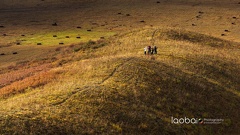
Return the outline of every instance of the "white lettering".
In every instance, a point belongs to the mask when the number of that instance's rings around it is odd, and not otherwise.
[[[185,123],[188,124],[191,122],[190,119],[185,117]]]

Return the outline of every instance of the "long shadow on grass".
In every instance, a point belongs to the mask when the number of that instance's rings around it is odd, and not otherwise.
[[[147,133],[155,134],[159,133],[166,134],[176,134],[189,132],[194,134],[201,133],[206,133],[210,134],[223,132],[228,133],[236,133],[238,129],[239,123],[236,119],[239,119],[238,109],[240,101],[239,97],[225,90],[225,88],[215,84],[200,76],[186,73],[176,68],[168,66],[162,63],[137,58],[120,68],[104,86],[101,91],[109,91],[102,94],[103,98],[106,94],[108,98],[102,101],[102,105],[98,113],[100,118],[105,118],[109,123],[113,123],[119,125],[124,133],[137,134],[146,132]],[[202,126],[198,125],[174,125],[170,123],[171,116],[179,118],[183,117],[198,118],[220,118],[225,119],[225,122],[219,125]],[[93,98],[98,98],[98,96]]]
[[[96,87],[89,87],[88,91],[74,93],[72,97],[61,105],[57,105],[53,112],[43,118],[40,117],[35,120],[29,119],[28,123],[32,123],[33,127],[25,128],[20,126],[19,128],[23,133],[30,129],[29,133],[42,133],[43,131],[47,134],[52,134],[56,129],[56,133],[64,134],[68,133],[73,134],[164,134],[208,134],[238,134],[240,124],[238,120],[240,119],[239,112],[239,108],[240,100],[239,96],[225,90],[225,88],[210,81],[200,75],[187,73],[177,68],[156,61],[140,58],[123,59],[127,63],[121,64],[118,68],[114,68],[114,72],[110,72],[112,77],[109,77]],[[171,117],[179,118],[183,117],[194,118],[213,118],[224,119],[225,121],[218,125],[207,125],[191,124],[175,125],[171,123]],[[7,126],[11,129],[12,125],[17,124],[13,121],[2,121],[1,126]],[[113,64],[119,60],[114,59],[107,64]],[[7,133],[15,133],[14,130],[10,130]]]

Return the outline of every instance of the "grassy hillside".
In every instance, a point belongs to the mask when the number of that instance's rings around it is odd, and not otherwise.
[[[0,0],[0,7],[0,130],[0,134],[77,134],[160,134],[164,135],[193,134],[240,134],[239,110],[240,100],[240,57],[239,8],[240,4],[238,0],[224,1],[206,0],[202,1],[194,0],[173,0],[169,1],[141,0],[80,0],[32,0],[21,1],[15,0]],[[171,117],[180,118],[225,119],[219,124],[171,124]],[[159,54],[153,55],[144,55],[143,48],[149,45],[157,45]]]
[[[81,44],[70,47],[61,48],[58,52],[59,56],[54,60],[45,60],[44,64],[31,63],[19,65],[13,70],[4,74],[11,74],[12,77],[6,86],[2,85],[0,90],[2,94],[0,112],[0,116],[2,120],[0,124],[2,128],[0,134],[187,134],[239,134],[239,109],[240,97],[239,90],[239,55],[239,46],[235,46],[232,42],[225,41],[226,45],[220,46],[213,46],[205,43],[217,43],[223,39],[209,37],[205,35],[183,31],[180,32],[184,35],[178,35],[173,36],[177,30],[162,29],[157,32],[154,37],[155,43],[159,48],[159,54],[151,56],[143,56],[143,47],[149,44],[152,34],[156,29],[151,28],[149,29],[141,29],[114,36],[107,40],[95,42],[89,42],[85,44]],[[211,118],[221,118],[226,121],[218,125],[175,125],[170,123],[172,117],[178,117]],[[194,38],[200,39],[203,35],[206,41],[196,43]],[[17,84],[28,84],[24,89],[19,89],[15,86],[21,87]],[[80,50],[76,53],[63,53],[75,49]],[[14,91],[4,95],[5,89],[11,90],[12,87]],[[193,37],[186,39],[181,36]]]

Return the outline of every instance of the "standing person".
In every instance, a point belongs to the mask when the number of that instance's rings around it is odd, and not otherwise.
[[[151,46],[148,46],[148,55],[151,54]]]
[[[154,46],[152,46],[151,51],[152,56],[153,55],[155,50],[154,51]]]
[[[147,52],[147,45],[144,49],[144,53],[146,56]]]
[[[153,49],[155,54],[157,54],[157,48],[155,44],[153,48],[155,49]]]

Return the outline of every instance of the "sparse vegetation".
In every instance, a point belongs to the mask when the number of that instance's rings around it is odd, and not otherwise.
[[[81,1],[81,8],[79,8],[79,1],[65,1],[51,0],[49,5],[49,1],[34,1],[32,5],[28,5],[23,9],[29,9],[28,13],[22,12],[27,19],[11,9],[8,16],[13,16],[14,21],[9,18],[1,21],[2,28],[0,34],[7,34],[0,37],[0,128],[0,134],[72,134],[158,134],[162,135],[181,134],[239,134],[240,118],[239,114],[240,94],[240,57],[240,51],[238,33],[235,29],[239,17],[234,14],[237,8],[233,7],[230,11],[224,12],[228,2],[207,2],[202,7],[197,1],[184,3],[177,1],[156,1],[134,0],[130,2],[114,1],[97,1],[89,3],[89,1]],[[216,125],[183,124],[176,125],[171,123],[171,116],[178,117],[224,119],[223,123]],[[158,54],[152,55],[143,55],[143,47],[155,44],[158,48]],[[28,6],[36,7],[36,11],[42,14],[37,17],[30,17],[37,12],[31,10]],[[15,25],[16,15],[24,19],[20,19]],[[6,12],[2,11],[0,17],[5,18]],[[19,2],[13,0],[11,4]],[[53,11],[49,9],[55,9],[60,11]],[[164,11],[169,11],[166,16]],[[211,3],[217,3],[213,7]],[[41,11],[42,7],[47,11]],[[221,13],[221,17],[217,14]]]

